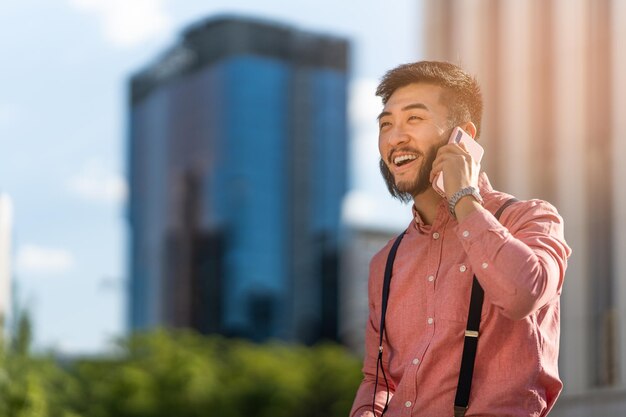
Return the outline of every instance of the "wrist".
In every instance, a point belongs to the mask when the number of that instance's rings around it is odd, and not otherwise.
[[[474,212],[480,209],[482,206],[480,203],[470,196],[466,196],[459,200],[458,204],[456,205],[455,212],[455,216],[458,223],[461,223],[463,220]]]
[[[468,186],[457,191],[450,199],[448,203],[448,208],[452,216],[456,218],[460,222],[465,216],[478,209],[478,206],[482,206],[483,200],[477,188],[472,186]]]

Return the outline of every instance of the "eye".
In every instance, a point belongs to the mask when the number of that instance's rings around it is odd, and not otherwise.
[[[409,116],[408,120],[425,120],[421,117],[416,115],[413,115]]]
[[[391,126],[391,123],[387,121],[381,121],[379,125],[379,129],[381,129],[381,131],[384,127]]]

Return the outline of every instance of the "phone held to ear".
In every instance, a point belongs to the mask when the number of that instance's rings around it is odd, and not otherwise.
[[[452,132],[448,143],[463,143],[470,154],[475,161],[480,162],[484,153],[484,149],[478,144],[478,142],[462,129],[459,127],[455,127]],[[446,196],[444,188],[443,172],[440,172],[431,185],[444,199]]]

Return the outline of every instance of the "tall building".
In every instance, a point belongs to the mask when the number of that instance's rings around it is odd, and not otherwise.
[[[626,415],[626,284],[626,188],[620,182],[626,175],[626,165],[620,161],[626,141],[626,119],[621,113],[626,106],[626,49],[622,44],[626,36],[626,2],[618,0],[531,0],[527,1],[471,0],[427,0],[426,22],[428,26],[426,36],[427,58],[449,60],[476,74],[483,87],[485,106],[482,141],[486,149],[484,165],[496,187],[524,198],[539,197],[555,203],[566,222],[566,237],[573,250],[562,293],[560,368],[565,390],[551,415],[585,416]]]
[[[130,179],[130,329],[139,329],[157,326],[190,327],[204,333],[217,333],[259,340],[274,338],[312,343],[322,338],[337,339],[338,255],[340,248],[340,204],[346,189],[347,144],[346,101],[348,42],[342,38],[307,32],[272,22],[236,17],[220,17],[200,22],[185,31],[179,43],[165,51],[154,63],[132,77],[130,87],[129,175]]]
[[[4,330],[9,323],[12,306],[12,226],[13,221],[12,204],[10,197],[6,194],[0,193],[0,330]]]

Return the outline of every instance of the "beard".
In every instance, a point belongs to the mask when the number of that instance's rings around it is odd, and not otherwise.
[[[427,190],[431,186],[430,175],[433,163],[436,158],[438,150],[447,143],[447,139],[439,145],[435,145],[428,150],[425,155],[421,152],[416,152],[422,159],[422,164],[415,178],[399,183],[396,182],[392,173],[382,158],[379,160],[379,167],[384,180],[391,195],[404,203],[410,202],[413,198]]]

